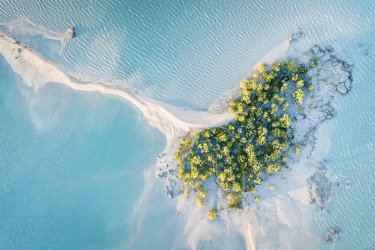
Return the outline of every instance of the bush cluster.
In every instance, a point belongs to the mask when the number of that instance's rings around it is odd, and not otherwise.
[[[308,68],[314,66],[314,60],[308,65],[299,64],[293,60],[285,60],[281,62],[277,61],[271,65],[260,64],[257,68],[257,72],[250,78],[240,83],[240,97],[230,102],[228,112],[235,112],[235,120],[227,125],[203,130],[197,133],[190,131],[184,138],[180,138],[180,142],[175,157],[179,169],[178,176],[184,183],[184,190],[191,189],[198,193],[197,204],[203,207],[205,198],[204,183],[210,178],[215,178],[221,189],[225,192],[229,208],[241,209],[242,192],[255,192],[257,186],[261,184],[263,174],[273,174],[279,171],[288,161],[286,153],[293,140],[292,121],[288,113],[290,106],[300,105],[303,101],[305,91],[310,91],[314,89],[307,76]],[[299,152],[299,145],[294,150]]]

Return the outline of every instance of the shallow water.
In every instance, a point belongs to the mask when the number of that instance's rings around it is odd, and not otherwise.
[[[374,206],[374,175],[372,169],[375,163],[373,139],[374,59],[375,3],[371,1],[347,1],[343,0],[325,1],[184,1],[59,1],[8,1],[0,0],[0,21],[4,23],[25,17],[37,25],[54,32],[64,32],[67,26],[75,25],[77,36],[65,45],[57,60],[70,70],[82,75],[115,81],[162,101],[186,107],[206,108],[225,90],[236,84],[263,55],[301,27],[306,34],[305,45],[317,44],[332,44],[341,55],[355,63],[353,90],[348,96],[335,98],[339,116],[320,127],[317,157],[326,160],[331,178],[340,182],[328,212],[323,214],[318,213],[306,222],[306,238],[296,240],[295,246],[302,249],[330,248],[349,249],[374,249],[375,217],[371,210]],[[162,137],[147,126],[139,113],[121,102],[98,94],[77,93],[57,85],[47,86],[36,96],[19,82],[3,62],[1,68],[5,75],[1,89],[1,129],[2,146],[0,152],[2,171],[0,242],[8,249],[28,243],[31,248],[44,244],[49,249],[64,243],[80,247],[105,247],[132,246],[140,249],[151,246],[144,238],[166,238],[159,248],[174,245],[174,240],[167,228],[174,227],[174,214],[157,235],[153,233],[164,221],[157,221],[157,217],[173,214],[173,203],[167,203],[156,216],[152,207],[134,217],[134,224],[130,223],[132,207],[143,186],[143,171],[153,163],[156,155],[165,146]],[[343,231],[340,243],[323,245],[320,236],[332,225],[339,226]],[[352,182],[349,190],[342,188],[347,177]],[[155,219],[148,224],[138,220],[142,217]],[[162,199],[157,191],[153,190],[154,196]],[[136,227],[141,233],[134,233]],[[129,190],[129,181],[133,188]]]
[[[359,53],[353,54],[353,59],[356,63],[354,75],[354,88],[348,96],[336,98],[337,109],[339,113],[337,117],[323,125],[320,129],[317,156],[327,160],[328,172],[331,180],[339,182],[339,187],[335,188],[335,193],[327,213],[317,214],[309,223],[308,229],[313,232],[317,238],[332,226],[338,226],[342,231],[342,238],[334,245],[324,245],[324,249],[334,247],[341,249],[375,249],[374,232],[375,215],[373,211],[375,204],[375,143],[374,125],[375,121],[374,96],[374,84],[372,80],[374,76],[373,67],[375,59],[372,51],[366,57]],[[368,36],[364,42],[372,44],[372,36]],[[344,185],[349,180],[350,188],[345,190]]]
[[[219,95],[242,79],[251,68],[265,53],[288,37],[300,27],[308,34],[309,43],[332,43],[344,50],[347,42],[353,45],[360,42],[362,35],[373,31],[374,5],[373,1],[346,1],[342,0],[328,1],[272,1],[171,1],[167,0],[161,1],[65,1],[57,0],[41,3],[35,0],[14,2],[1,0],[0,5],[0,22],[7,22],[21,18],[27,18],[37,25],[55,32],[64,32],[66,27],[72,25],[76,27],[77,37],[67,44],[61,55],[61,60],[69,69],[82,75],[120,81],[123,85],[130,86],[141,92],[166,102],[189,107],[204,108],[209,106]]]
[[[144,183],[143,172],[155,163],[155,158],[165,145],[165,140],[159,132],[148,126],[141,114],[122,101],[95,93],[82,93],[71,90],[61,85],[51,84],[44,87],[35,95],[31,90],[24,86],[18,76],[14,75],[8,65],[1,58],[0,65],[1,74],[0,89],[0,135],[1,139],[0,162],[0,187],[0,249],[42,249],[113,248],[124,243],[132,228],[133,218],[133,205],[142,191]]]

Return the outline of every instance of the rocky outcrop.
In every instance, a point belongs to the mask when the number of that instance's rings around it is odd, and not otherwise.
[[[299,28],[298,31],[292,34],[291,35],[289,39],[290,43],[296,42],[302,37],[303,37],[304,34],[301,28]]]
[[[167,181],[164,187],[164,193],[167,197],[171,199],[175,196],[176,196],[181,193],[181,190],[179,186],[178,186],[176,181],[171,179],[167,179]]]
[[[351,89],[351,79],[350,81],[349,79],[344,82],[340,82],[336,87],[336,89],[340,94],[344,95],[348,93]]]
[[[171,158],[170,160],[170,155],[168,155],[168,154],[164,152],[157,157],[156,172],[156,177],[159,178],[164,178],[166,179],[166,183],[164,185],[164,193],[167,197],[171,199],[181,193],[182,190],[180,188],[177,182],[177,168],[173,163]]]
[[[325,46],[325,49],[330,52],[334,52],[335,50],[333,46],[332,45],[329,45]]]
[[[323,241],[327,243],[330,242],[335,242],[339,240],[340,232],[339,228],[338,228],[334,226],[332,227],[331,227],[329,231],[325,234],[323,236]]]
[[[364,43],[360,43],[358,44],[357,45],[357,51],[364,56],[370,55],[369,54],[369,48],[368,44]]]
[[[338,80],[335,82],[329,82],[336,87],[337,92],[343,95],[347,94],[351,90],[351,86],[353,79],[352,72],[354,65],[349,63],[344,60],[338,58],[332,45],[327,45],[324,49],[316,45],[314,45],[310,50],[317,59],[322,63],[324,67],[329,67],[333,68],[332,73],[336,73],[340,75],[331,75],[327,78],[333,78]]]
[[[339,93],[345,95],[343,94],[347,94],[348,91],[345,86],[344,83],[341,83],[337,85],[336,88],[336,89]]]
[[[74,27],[68,27],[66,33],[66,34],[69,39],[74,37],[75,35],[75,31]]]
[[[307,180],[308,186],[308,192],[309,200],[310,204],[317,204],[321,211],[323,211],[328,205],[330,201],[330,198],[332,194],[332,183],[327,177],[327,170],[323,163],[319,161],[318,166],[316,172]]]

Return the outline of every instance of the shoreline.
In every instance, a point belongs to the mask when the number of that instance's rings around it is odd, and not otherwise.
[[[23,80],[24,84],[32,88],[36,94],[39,88],[48,83],[55,83],[62,84],[75,90],[91,92],[97,91],[103,94],[113,95],[121,98],[128,102],[140,111],[141,111],[150,125],[156,128],[167,137],[167,144],[170,145],[175,137],[183,132],[196,129],[217,126],[224,124],[234,119],[234,115],[229,113],[217,114],[213,114],[207,111],[184,109],[161,103],[148,97],[143,97],[134,94],[129,91],[106,86],[103,82],[85,79],[79,80],[74,76],[70,75],[67,71],[62,69],[51,59],[39,53],[32,48],[24,47],[22,43],[0,28],[0,50],[1,54],[12,68]]]

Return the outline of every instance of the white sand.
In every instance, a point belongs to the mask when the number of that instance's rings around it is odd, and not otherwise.
[[[187,244],[194,249],[202,247],[204,242],[209,241],[213,246],[217,240],[218,248],[239,249],[243,248],[252,249],[279,249],[280,247],[293,248],[292,242],[299,244],[297,240],[306,238],[302,223],[304,217],[310,216],[312,209],[308,208],[306,180],[311,174],[313,170],[308,159],[312,149],[309,145],[302,151],[301,155],[295,158],[290,170],[285,170],[268,180],[259,188],[258,193],[262,198],[260,204],[254,204],[252,195],[247,195],[249,205],[240,212],[223,210],[218,213],[218,219],[214,221],[209,221],[206,215],[208,210],[212,208],[218,208],[218,201],[223,200],[223,194],[213,186],[208,192],[210,197],[203,208],[198,208],[195,204],[195,196],[191,195],[187,198],[180,195],[177,199],[176,209],[181,213],[179,224],[185,228],[175,228],[175,239],[173,247],[178,248]],[[216,115],[206,111],[197,111],[178,108],[158,102],[147,97],[141,97],[125,91],[107,87],[99,82],[79,83],[70,75],[59,68],[54,62],[27,48],[17,45],[14,40],[4,31],[0,31],[0,52],[15,72],[21,76],[25,84],[33,88],[35,92],[48,83],[60,83],[78,91],[95,91],[120,97],[131,103],[143,113],[149,123],[166,135],[168,144],[164,163],[170,161],[174,151],[178,137],[185,134],[190,129],[196,130],[202,128],[222,125],[233,119],[233,114],[225,113]],[[139,200],[135,206],[136,218],[134,233],[129,240],[130,244],[137,238],[144,223],[145,208],[152,198],[148,197],[155,186],[154,176],[148,171],[145,175],[147,185]],[[283,43],[273,49],[259,61],[270,63],[285,53],[289,46],[289,40],[285,40]],[[273,182],[276,187],[275,191],[268,190],[268,185]],[[163,199],[158,202],[169,202]],[[18,53],[17,49],[21,49],[21,53]],[[224,97],[220,102],[226,101]]]
[[[33,88],[35,92],[44,85],[48,83],[61,83],[73,89],[81,91],[97,91],[106,94],[114,95],[122,98],[131,103],[143,113],[150,124],[158,129],[165,134],[169,143],[178,135],[191,129],[215,126],[223,124],[233,119],[233,114],[230,113],[219,115],[212,114],[206,111],[198,111],[181,109],[162,104],[156,102],[146,101],[146,99],[151,100],[151,98],[140,98],[130,93],[112,88],[107,87],[98,82],[82,84],[74,81],[73,78],[59,68],[53,61],[49,60],[36,52],[16,44],[14,39],[9,36],[5,31],[0,31],[1,36],[0,43],[0,51],[2,55],[11,66],[14,71],[21,76],[25,84]],[[21,53],[18,53],[17,49],[21,49]],[[167,106],[171,111],[167,110]],[[171,110],[174,114],[172,116]]]

